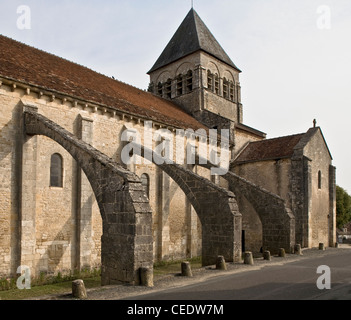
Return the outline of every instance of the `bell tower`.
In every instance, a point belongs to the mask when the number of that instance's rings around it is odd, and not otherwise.
[[[192,8],[154,65],[148,73],[150,77],[149,91],[163,98],[172,100],[197,119],[210,128],[223,129],[233,129],[236,124],[243,122],[243,113],[241,101],[241,91],[239,79],[240,71],[226,53],[193,8]]]

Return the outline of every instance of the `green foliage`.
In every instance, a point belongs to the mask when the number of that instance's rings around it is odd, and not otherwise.
[[[337,226],[338,228],[342,228],[345,224],[351,221],[351,196],[342,188],[338,186],[336,186],[336,210],[337,214],[336,218],[337,222]]]

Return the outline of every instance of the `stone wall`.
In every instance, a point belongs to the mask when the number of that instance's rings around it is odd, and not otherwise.
[[[20,119],[20,111],[21,107],[19,103],[18,94],[11,92],[11,87],[1,87],[0,90],[0,226],[1,230],[0,235],[0,274],[6,274],[15,273],[19,263],[17,258],[20,250],[19,241],[19,232],[20,222],[19,218],[20,204],[19,198],[20,194],[21,164],[21,159],[20,157],[22,146],[18,143],[22,137],[19,125]]]
[[[28,148],[37,136],[45,136],[55,141],[71,155],[86,174],[98,203],[103,223],[103,231],[101,243],[101,253],[102,267],[101,276],[103,285],[111,284],[117,282],[125,282],[136,284],[140,283],[139,268],[152,268],[153,264],[152,245],[152,235],[151,228],[152,224],[151,209],[140,179],[135,175],[90,145],[49,119],[37,112],[38,108],[31,106],[23,105],[23,127],[24,131],[23,162],[24,172],[31,168],[36,172],[38,161],[26,162],[37,152],[36,148]],[[34,184],[37,180],[32,178],[22,183],[26,187],[22,191],[22,201],[21,220],[32,224],[27,226],[22,225],[21,233],[21,250],[28,250],[25,254],[21,253],[21,264],[31,267],[34,276],[38,271],[35,265],[37,259],[33,254],[35,246],[35,234],[27,233],[28,229],[33,229],[36,223],[37,215],[35,210],[36,200],[30,200],[37,195],[27,187]]]
[[[291,178],[290,182],[291,194],[291,206],[296,218],[296,240],[299,245],[300,243],[302,247],[306,247],[310,246],[309,239],[309,214],[311,206],[311,174],[310,159],[303,156],[296,156],[292,157],[291,162]]]
[[[255,236],[251,238],[248,237],[247,245],[255,251],[258,249],[260,241],[262,250],[268,250],[276,254],[280,248],[284,248],[289,253],[295,244],[295,217],[290,208],[288,208],[284,199],[251,182],[239,176],[232,172],[229,172],[223,177],[228,181],[230,190],[234,191],[238,199],[239,209],[243,217],[243,230],[247,231],[249,236],[257,232]],[[262,235],[261,239],[258,238]]]
[[[26,262],[38,272],[54,273],[60,270],[71,270],[76,268],[97,267],[101,264],[101,247],[102,221],[99,207],[90,185],[86,177],[70,154],[54,141],[44,136],[36,136],[27,141],[23,151],[22,144],[23,136],[20,124],[23,117],[22,111],[23,105],[33,105],[38,108],[38,112],[92,145],[112,159],[119,161],[122,147],[120,141],[121,134],[126,125],[134,128],[144,135],[144,121],[125,114],[119,114],[110,109],[70,98],[56,97],[48,92],[42,92],[36,88],[26,89],[19,85],[14,89],[4,81],[0,88],[0,155],[1,174],[0,179],[0,209],[2,234],[0,244],[0,273],[5,275],[14,274],[21,262],[19,256],[27,254]],[[144,163],[129,167],[140,177],[144,172],[150,176],[150,201],[153,219],[154,259],[173,259],[191,257],[201,255],[202,241],[202,226],[197,214],[183,192],[169,176],[154,165]],[[50,156],[57,152],[63,157],[63,188],[50,188]],[[35,198],[25,198],[26,203],[31,205],[26,210],[31,213],[20,221],[21,203],[19,196],[24,188],[26,196],[35,195]],[[202,172],[200,168],[192,168],[199,173],[209,178],[208,172]],[[160,125],[156,124],[152,131],[160,129]],[[23,152],[27,156],[23,160]],[[23,163],[23,180],[22,176],[22,161]]]
[[[243,114],[241,102],[241,91],[239,79],[239,72],[233,68],[204,52],[196,52],[155,71],[150,74],[150,83],[152,83],[152,91],[157,95],[157,87],[158,83],[166,83],[168,79],[172,79],[172,86],[171,99],[178,104],[189,113],[193,114],[198,111],[208,110],[208,111],[235,122],[243,122]],[[177,95],[176,84],[176,77],[179,75],[185,75],[189,70],[193,70],[193,90],[189,93],[184,86],[183,95]],[[234,93],[234,101],[223,98],[223,78],[234,82],[235,86]],[[218,75],[219,79],[219,89],[218,93],[208,90],[207,75],[207,71]],[[164,93],[163,98],[170,98]]]
[[[312,128],[305,134],[295,148],[292,158],[261,161],[236,165],[234,170],[238,175],[284,199],[287,207],[291,209],[296,219],[296,243],[302,244],[302,247],[314,247],[318,246],[320,242],[334,244],[335,240],[335,201],[333,200],[335,196],[335,182],[334,169],[330,169],[331,163],[331,157],[321,132],[319,128]],[[248,212],[251,212],[250,208],[247,203],[244,207]],[[319,187],[319,171],[321,179]],[[244,199],[238,202],[243,203]],[[245,221],[245,214],[242,220]]]
[[[304,149],[304,154],[311,159],[311,191],[312,201],[309,220],[310,230],[309,237],[310,235],[310,241],[309,246],[316,247],[321,243],[329,244],[329,217],[330,213],[329,196],[330,187],[329,172],[331,161],[330,155],[322,136],[319,131],[311,137],[309,142]],[[321,181],[319,186],[319,171],[321,175]]]
[[[259,215],[251,204],[246,198],[246,197],[240,194],[237,194],[237,198],[239,209],[242,214],[242,227],[243,233],[244,251],[250,251],[254,253],[259,253],[263,245],[263,232],[262,223]]]
[[[259,141],[263,140],[265,138],[263,136],[259,136],[255,134],[253,134],[247,131],[241,130],[236,127],[235,130],[235,144],[234,151],[236,156],[238,156],[248,144],[248,143],[252,142]]]
[[[291,164],[290,159],[283,159],[279,160],[270,160],[258,162],[248,163],[236,165],[234,169],[235,173],[253,183],[283,198],[286,202],[287,206],[291,208],[291,204],[289,188],[290,174],[290,168]]]

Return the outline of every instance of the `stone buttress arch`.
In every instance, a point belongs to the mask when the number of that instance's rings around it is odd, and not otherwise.
[[[140,180],[135,174],[125,169],[104,154],[78,138],[66,130],[37,112],[36,108],[24,106],[24,133],[29,136],[42,135],[50,138],[62,146],[77,162],[86,175],[91,185],[99,207],[103,222],[103,234],[101,240],[102,286],[120,282],[125,282],[133,284],[140,284],[139,268],[153,268],[152,211]]]
[[[194,208],[202,224],[202,262],[203,266],[215,264],[216,260],[219,255],[224,256],[225,260],[231,262],[237,262],[241,261],[241,240],[242,218],[234,194],[227,190],[216,185],[207,179],[173,162],[167,163],[159,164],[154,161],[155,153],[148,149],[135,143],[131,143],[135,154],[142,157],[146,154],[150,155],[154,154],[153,159],[148,159],[156,165],[173,179],[183,191]]]
[[[284,199],[244,179],[229,171],[223,178],[227,180],[231,189],[237,195],[242,194],[250,203],[258,214],[262,224],[262,244],[263,250],[268,250],[273,254],[277,254],[280,248],[284,248],[288,252],[292,252],[295,244],[295,217],[290,209],[286,205]]]
[[[279,252],[279,248],[283,248],[290,253],[295,244],[295,217],[290,209],[286,205],[284,199],[254,184],[230,171],[222,176],[229,184],[229,188],[237,195],[244,195],[258,214],[262,224],[262,246],[264,250],[268,250],[275,254]],[[205,162],[203,158],[201,162],[199,156],[197,156],[197,164],[205,168],[209,169],[214,165],[204,164],[200,164]]]

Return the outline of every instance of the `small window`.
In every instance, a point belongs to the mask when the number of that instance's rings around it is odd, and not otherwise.
[[[218,74],[215,74],[215,93],[218,94],[219,94],[219,78]]]
[[[223,97],[226,99],[230,98],[229,97],[228,89],[229,85],[229,83],[225,77],[223,80]]]
[[[141,177],[141,182],[145,192],[147,196],[148,197],[149,197],[150,181],[149,176],[146,174],[142,174]]]
[[[172,84],[172,83],[171,79],[168,79],[165,86],[165,92],[167,97],[170,98],[171,98]]]
[[[208,70],[207,75],[207,86],[210,91],[213,91],[213,77],[212,73]]]
[[[183,94],[183,79],[182,75],[179,75],[177,78],[177,96],[179,96]]]
[[[51,187],[55,187],[62,188],[63,186],[63,160],[61,155],[56,153],[51,156],[50,173],[50,185]]]
[[[318,173],[318,188],[321,189],[322,187],[322,174],[320,170]]]
[[[234,93],[234,84],[231,80],[229,84],[230,92],[230,100],[233,101],[234,101],[234,96],[235,98]]]
[[[186,82],[187,92],[191,92],[193,89],[193,72],[190,70],[189,70],[186,76]]]

